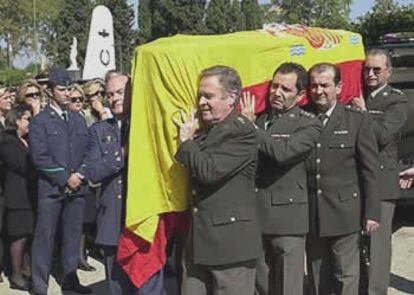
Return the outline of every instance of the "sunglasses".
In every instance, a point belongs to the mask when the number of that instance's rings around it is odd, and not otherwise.
[[[40,96],[40,92],[34,92],[32,93],[26,93],[25,96],[27,98],[36,98],[34,97],[39,98]]]
[[[72,97],[70,98],[72,103],[83,102],[84,101],[83,97]]]
[[[365,66],[364,68],[364,72],[366,73],[370,73],[371,71],[372,70],[375,75],[377,75],[382,74],[380,73],[384,71],[387,70],[380,67],[371,67]]]
[[[98,91],[92,94],[88,95],[87,96],[88,99],[93,98],[91,97],[97,96],[104,97],[106,94],[106,92],[102,90],[100,91]]]

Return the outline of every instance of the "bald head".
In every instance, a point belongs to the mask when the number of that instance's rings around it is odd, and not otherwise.
[[[125,75],[114,75],[107,80],[106,86],[106,90],[110,106],[112,112],[115,117],[122,117],[124,112],[124,108],[123,108],[125,96],[130,91],[126,91],[126,87],[128,83],[129,78]]]

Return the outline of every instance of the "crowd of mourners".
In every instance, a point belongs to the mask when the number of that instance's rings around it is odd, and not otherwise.
[[[267,108],[262,114],[255,114],[256,104],[254,95],[242,90],[241,78],[233,68],[219,65],[205,69],[200,73],[198,89],[198,112],[182,113],[182,121],[175,119],[180,144],[175,158],[190,174],[192,189],[190,232],[176,245],[182,254],[171,264],[177,267],[175,290],[169,289],[163,269],[137,289],[116,261],[117,246],[125,215],[125,165],[129,125],[130,94],[129,76],[115,71],[109,71],[104,79],[95,79],[78,84],[72,82],[66,70],[57,67],[50,71],[47,81],[28,79],[16,88],[0,86],[0,150],[1,176],[0,217],[1,241],[0,266],[7,275],[12,289],[26,290],[34,294],[47,294],[49,276],[53,271],[59,277],[62,290],[87,295],[93,291],[79,282],[77,270],[96,271],[88,262],[88,254],[103,261],[109,294],[263,295],[288,294],[386,295],[390,278],[392,219],[400,188],[411,187],[414,171],[411,167],[401,168],[397,155],[400,132],[407,118],[407,101],[403,92],[388,85],[392,72],[391,60],[386,51],[370,50],[360,73],[364,81],[363,94],[350,100],[349,106],[339,102],[342,88],[341,72],[335,64],[319,63],[306,70],[299,64],[287,62],[276,68],[268,89]],[[297,105],[306,94],[310,103],[304,107]]]

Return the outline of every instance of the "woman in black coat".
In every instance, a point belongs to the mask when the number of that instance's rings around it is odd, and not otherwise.
[[[35,169],[30,158],[27,139],[29,123],[32,115],[30,106],[26,105],[19,105],[9,111],[6,117],[6,130],[0,135],[0,158],[3,159],[5,166],[5,173],[4,192],[6,207],[7,232],[11,243],[10,248],[10,253],[12,268],[12,273],[10,277],[10,285],[11,289],[28,290],[30,285],[23,275],[23,263],[25,254],[29,253],[28,242],[33,232],[34,222],[34,207],[37,190],[36,185],[36,176]]]

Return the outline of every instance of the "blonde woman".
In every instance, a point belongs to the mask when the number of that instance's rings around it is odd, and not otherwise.
[[[99,79],[96,79],[89,81],[83,85],[83,89],[85,94],[86,100],[90,107],[85,109],[85,117],[88,126],[89,126],[98,121],[106,119],[112,117],[112,115],[109,109],[105,107],[106,102],[106,98],[105,85],[103,80]]]
[[[70,101],[68,105],[69,110],[80,113],[81,115],[85,117],[84,106],[85,97],[84,92],[81,86],[77,84],[75,84],[70,87],[69,98]]]
[[[33,116],[37,115],[44,107],[47,103],[47,97],[42,87],[33,79],[28,79],[23,82],[20,86],[17,92],[17,96],[16,101],[19,104],[25,104],[29,105],[32,109]]]

